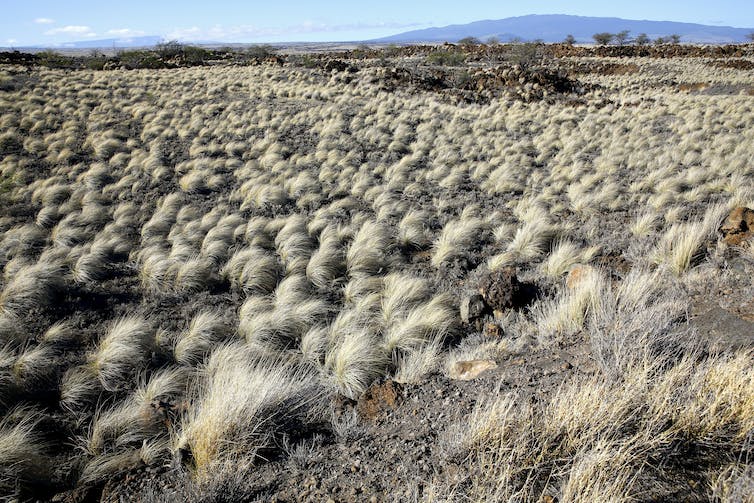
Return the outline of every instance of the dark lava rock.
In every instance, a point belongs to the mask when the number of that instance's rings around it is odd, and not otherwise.
[[[520,282],[517,277],[514,269],[510,267],[491,272],[479,282],[478,290],[484,300],[491,310],[500,312],[511,309],[519,309],[529,304],[536,298],[537,290],[535,286],[530,284]]]
[[[359,69],[341,60],[334,59],[336,60],[328,60],[324,65],[324,70],[328,72],[332,72],[333,71],[338,72],[342,72],[346,71],[350,73],[354,73]]]

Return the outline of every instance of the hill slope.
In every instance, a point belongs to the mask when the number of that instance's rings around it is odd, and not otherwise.
[[[629,20],[618,18],[573,16],[574,15],[529,15],[496,20],[485,20],[459,25],[453,25],[410,31],[376,40],[382,42],[455,42],[465,37],[473,36],[483,40],[494,36],[501,41],[508,41],[515,37],[525,40],[541,39],[547,42],[560,42],[570,33],[580,42],[592,42],[592,35],[599,32],[609,32],[614,33],[624,30],[629,30],[631,35],[645,33],[652,38],[674,34],[682,35],[682,42],[711,43],[733,43],[747,41],[746,37],[753,29],[661,21]]]

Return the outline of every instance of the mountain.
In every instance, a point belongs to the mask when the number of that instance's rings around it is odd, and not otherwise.
[[[528,15],[497,20],[484,20],[466,24],[416,30],[374,40],[371,42],[456,42],[465,37],[475,37],[483,41],[493,36],[502,42],[516,38],[529,41],[539,39],[548,42],[560,42],[569,34],[573,35],[578,43],[593,43],[592,35],[601,32],[616,33],[628,29],[631,37],[644,32],[652,39],[673,34],[681,35],[681,41],[691,43],[735,43],[748,41],[746,35],[753,32],[752,28],[738,28],[666,21],[628,20],[619,18],[601,17],[588,17],[568,15]]]
[[[115,48],[124,48],[151,47],[163,41],[163,37],[157,36],[140,36],[138,37],[131,37],[104,39],[80,41],[58,44],[54,45],[53,48],[66,49],[83,49],[98,48],[102,49]],[[37,49],[42,46],[31,46],[29,47],[22,47],[18,49]]]

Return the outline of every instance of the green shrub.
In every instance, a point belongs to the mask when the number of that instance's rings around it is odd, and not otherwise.
[[[431,53],[426,57],[426,62],[431,65],[448,66],[459,66],[465,63],[465,56],[463,53],[455,51],[443,51],[439,50]]]
[[[462,38],[457,43],[463,46],[467,46],[480,45],[481,41],[477,38],[472,36]]]
[[[39,64],[51,68],[71,68],[75,67],[73,58],[62,55],[51,50],[46,50],[37,54],[36,58]]]
[[[646,33],[641,33],[634,39],[634,43],[638,46],[644,46],[648,44],[649,44],[650,40]]]
[[[275,55],[275,49],[269,45],[263,44],[261,45],[254,45],[250,46],[246,49],[245,54],[253,58],[263,59]]]
[[[133,69],[143,68],[150,69],[156,69],[165,68],[165,63],[155,52],[142,50],[131,50],[127,51],[122,51],[117,54],[116,59],[118,61],[128,68]]]
[[[539,63],[544,56],[544,47],[542,44],[530,43],[513,44],[508,51],[506,57],[512,64],[520,66],[522,68],[529,68]]]
[[[184,63],[195,65],[201,64],[206,61],[212,58],[213,54],[212,51],[196,46],[184,46],[182,51],[179,56]]]
[[[102,56],[98,56],[96,57],[88,57],[84,59],[84,63],[85,67],[91,70],[103,70],[104,66],[107,62],[109,58]]]

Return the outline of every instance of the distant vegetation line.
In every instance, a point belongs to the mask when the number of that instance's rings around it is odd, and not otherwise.
[[[386,58],[423,56],[432,64],[444,66],[457,66],[467,60],[469,56],[478,57],[481,50],[489,57],[496,56],[510,61],[530,53],[541,56],[560,57],[568,56],[581,57],[595,56],[600,57],[739,57],[750,55],[751,44],[739,44],[700,46],[679,43],[677,36],[656,39],[650,42],[641,34],[631,39],[626,32],[612,34],[604,32],[593,35],[596,45],[576,45],[574,40],[568,37],[561,43],[549,44],[539,41],[501,43],[493,38],[484,41],[471,37],[462,38],[457,44],[411,45],[382,44],[376,45],[359,44],[355,49],[301,54],[286,54],[283,50],[267,45],[256,45],[244,48],[225,47],[214,49],[184,44],[174,41],[161,43],[150,49],[119,50],[110,57],[98,49],[91,49],[88,54],[77,56],[64,55],[51,49],[35,53],[16,51],[0,52],[0,64],[12,64],[76,70],[149,69],[177,68],[217,64],[250,65],[269,63],[281,65],[292,64],[307,67],[321,67],[329,71],[328,61],[337,58],[358,60],[363,59],[376,59],[384,62]]]

